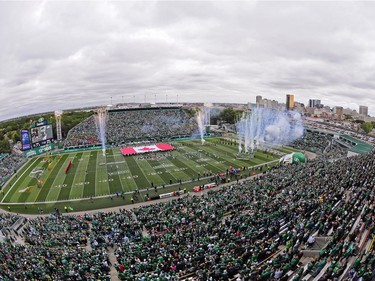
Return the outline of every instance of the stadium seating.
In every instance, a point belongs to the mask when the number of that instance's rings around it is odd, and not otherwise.
[[[97,129],[94,116],[90,116],[82,122],[78,124],[70,130],[69,131],[65,140],[64,141],[64,147],[72,147],[92,145],[96,145],[99,143]]]
[[[179,108],[150,108],[146,109],[138,109],[109,111],[107,115],[106,130],[106,136],[107,144],[119,145],[120,144],[138,140],[161,140],[166,138],[182,136],[191,136],[196,129],[196,123],[194,118],[190,118],[185,111]],[[64,148],[92,145],[98,145],[99,143],[97,127],[95,123],[95,117],[91,116],[70,130],[64,142]]]
[[[315,132],[305,131],[303,138],[298,139],[293,142],[289,145],[295,148],[316,153],[322,156],[327,159],[337,159],[342,158],[347,156],[348,149],[340,144],[334,140],[332,136],[321,134]]]
[[[19,169],[23,164],[27,162],[27,158],[25,156],[12,153],[13,154],[2,154],[2,156],[0,159],[0,187],[13,175],[15,171]]]
[[[177,199],[115,212],[74,215],[69,214],[41,216],[29,219],[20,227],[20,216],[0,215],[0,225],[4,237],[0,243],[0,271],[3,279],[74,280],[96,279],[109,280],[115,268],[121,280],[199,280],[331,280],[339,278],[355,278],[370,281],[374,276],[374,249],[371,243],[375,229],[375,153],[367,154],[330,162],[319,159],[302,164],[293,164],[272,168],[260,177],[235,184],[212,189],[200,196],[194,195],[181,196]],[[308,243],[313,236],[318,250]],[[326,242],[319,246],[321,240]]]

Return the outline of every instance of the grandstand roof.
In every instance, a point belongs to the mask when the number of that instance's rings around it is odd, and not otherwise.
[[[127,108],[114,108],[107,111],[111,112],[115,112],[132,111],[140,111],[165,110],[177,109],[181,109],[181,107],[177,106],[159,106],[155,107],[145,107]]]
[[[310,131],[322,133],[326,134],[335,135],[339,135],[341,134],[333,131],[332,131],[324,129],[317,128],[307,127],[306,129]]]
[[[373,148],[373,146],[365,142],[359,140],[355,138],[348,135],[342,134],[340,136],[356,144],[350,149],[350,151],[361,154],[370,152]]]
[[[320,133],[338,135],[342,138],[353,143],[355,145],[348,150],[351,151],[355,153],[361,154],[370,152],[373,148],[373,146],[367,143],[357,139],[351,136],[344,134],[338,133],[333,131],[325,130],[318,128],[314,128],[308,127],[307,129],[311,131],[319,132]]]

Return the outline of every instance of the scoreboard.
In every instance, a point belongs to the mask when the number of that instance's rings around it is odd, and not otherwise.
[[[50,124],[45,120],[41,117],[38,121],[33,124],[32,125],[30,131],[32,148],[34,148],[42,146],[50,143],[53,142],[53,131],[52,124]]]

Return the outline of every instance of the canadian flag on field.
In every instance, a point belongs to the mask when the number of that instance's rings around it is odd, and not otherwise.
[[[169,151],[174,149],[174,147],[166,143],[161,143],[163,144],[149,145],[145,146],[131,147],[121,148],[121,151],[123,155],[131,155],[145,153],[160,151]]]
[[[133,147],[133,149],[134,149],[136,153],[143,153],[148,152],[161,151],[161,149],[156,146],[158,145],[149,145],[149,146]]]

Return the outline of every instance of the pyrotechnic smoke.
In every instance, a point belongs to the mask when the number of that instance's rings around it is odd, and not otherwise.
[[[302,137],[303,133],[303,128],[300,114],[296,112],[284,112],[275,110],[260,108],[254,108],[251,113],[244,114],[237,123],[237,128],[239,143],[239,150],[240,154],[244,149],[244,152],[254,151],[255,147],[259,147],[263,144],[276,147],[289,144],[296,139]]]
[[[99,140],[101,141],[102,150],[103,156],[105,156],[106,144],[106,132],[107,112],[106,108],[99,108],[96,113],[95,117],[95,121],[98,133]]]
[[[209,123],[210,113],[210,108],[208,107],[204,107],[203,109],[199,110],[196,114],[196,119],[198,126],[202,144],[203,145],[205,141],[204,138],[205,132],[206,134],[206,125],[210,124]]]

